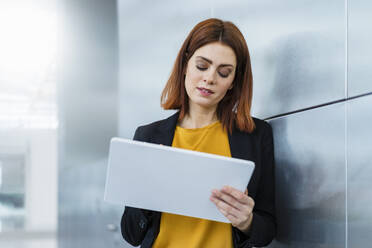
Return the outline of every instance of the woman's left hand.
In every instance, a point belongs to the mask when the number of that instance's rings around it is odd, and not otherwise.
[[[250,228],[252,222],[253,216],[254,201],[248,194],[247,189],[244,193],[230,186],[225,186],[220,190],[214,189],[210,198],[211,201],[216,205],[218,209],[224,216],[230,220],[233,226],[239,229],[243,232],[248,232]]]

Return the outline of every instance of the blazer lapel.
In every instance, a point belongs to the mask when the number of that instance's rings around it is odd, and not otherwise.
[[[154,143],[161,144],[169,146],[171,146],[173,141],[174,135],[174,134],[178,120],[179,115],[179,111],[176,112],[176,113],[164,120],[160,121],[160,122],[152,137],[152,142]]]
[[[250,153],[247,151],[252,151],[253,148],[252,143],[250,138],[251,138],[250,134],[239,131],[238,129],[234,127],[231,136],[228,132],[228,136],[230,147],[231,156],[235,158],[243,159],[248,160],[252,160],[252,154],[248,154]]]

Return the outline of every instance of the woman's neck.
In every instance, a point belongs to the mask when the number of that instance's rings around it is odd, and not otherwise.
[[[180,126],[184,128],[200,128],[206,126],[215,122],[218,121],[216,110],[217,109],[209,109],[197,108],[193,107],[195,108],[189,108],[189,113],[185,115],[185,116],[179,123]]]

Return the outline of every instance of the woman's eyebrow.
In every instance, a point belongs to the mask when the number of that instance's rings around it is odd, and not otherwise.
[[[200,58],[206,61],[211,64],[213,64],[213,62],[209,59],[206,58],[202,56],[198,56],[195,58]],[[222,64],[220,65],[221,67],[228,66],[235,67],[233,65],[229,64]]]

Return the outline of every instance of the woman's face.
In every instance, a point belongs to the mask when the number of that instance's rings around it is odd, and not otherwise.
[[[189,99],[190,108],[196,105],[203,108],[210,109],[215,109],[220,100],[224,97],[227,91],[233,87],[232,83],[234,79],[236,66],[236,57],[234,52],[230,47],[218,42],[214,42],[203,46],[196,50],[195,52],[189,60],[187,65],[185,79],[185,86]]]

